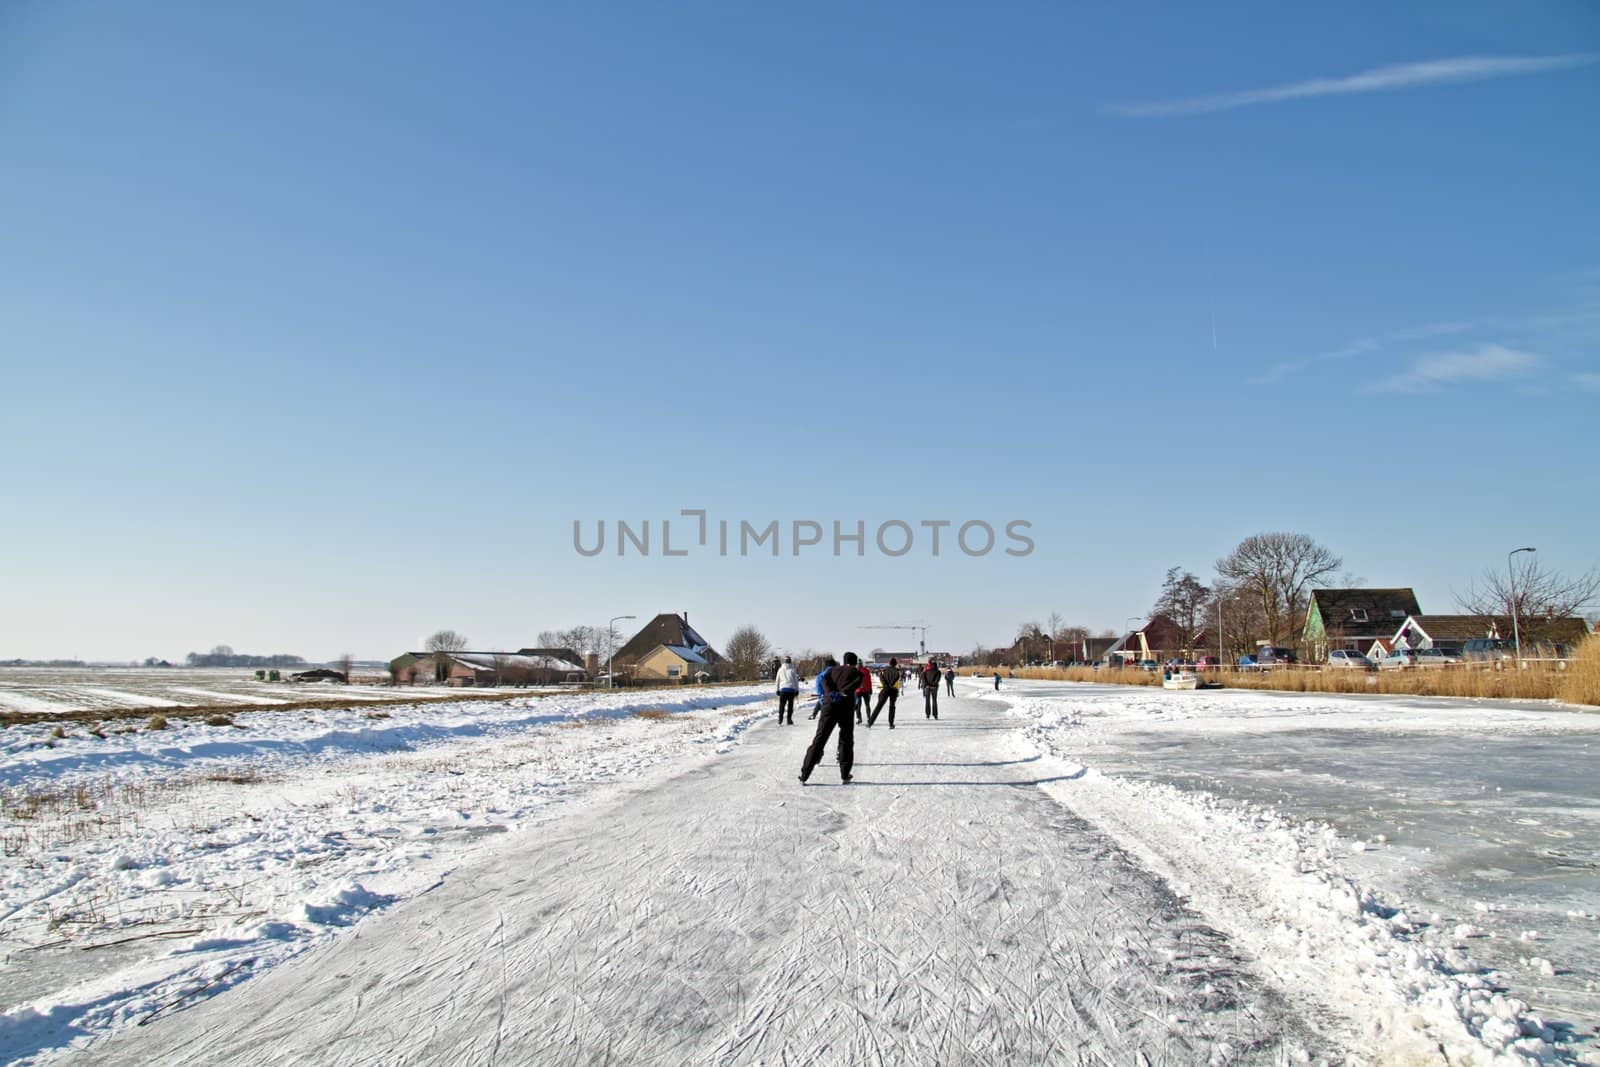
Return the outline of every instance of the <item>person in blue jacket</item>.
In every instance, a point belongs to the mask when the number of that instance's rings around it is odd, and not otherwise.
[[[816,702],[813,710],[809,718],[815,720],[818,716],[824,703],[823,677],[829,669],[839,665],[834,657],[830,655],[826,659],[822,667],[818,672],[815,687]]]

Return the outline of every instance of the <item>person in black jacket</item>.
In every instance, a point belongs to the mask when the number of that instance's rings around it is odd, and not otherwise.
[[[867,726],[871,729],[887,701],[888,705],[888,727],[893,730],[895,723],[895,711],[899,688],[904,677],[897,665],[897,658],[890,657],[889,664],[879,675],[880,683],[878,699],[867,720]]]
[[[852,780],[854,711],[855,699],[862,682],[862,675],[855,652],[846,652],[843,664],[829,669],[820,677],[823,705],[815,735],[805,754],[798,780],[805,784],[820,761],[830,735],[836,727],[839,731],[837,754],[842,782],[848,783]]]
[[[944,671],[943,677],[946,687],[947,695],[954,697],[954,684],[955,674],[953,667],[947,666]]]
[[[930,661],[923,668],[919,676],[919,683],[923,691],[926,718],[938,719],[938,694],[941,678],[941,672],[937,663]]]

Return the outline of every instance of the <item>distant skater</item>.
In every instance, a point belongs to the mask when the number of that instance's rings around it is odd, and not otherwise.
[[[845,652],[843,665],[834,666],[821,674],[824,703],[814,737],[806,752],[799,776],[800,783],[805,784],[822,757],[829,737],[836,727],[839,732],[837,754],[842,782],[849,783],[852,779],[854,722],[852,712],[861,682],[857,656],[852,652]]]
[[[997,670],[994,675],[994,687],[995,691],[999,691],[1001,676]]]
[[[899,687],[903,676],[898,667],[896,658],[891,657],[888,666],[881,671],[879,677],[879,695],[875,706],[869,715],[867,721],[868,728],[873,727],[887,700],[888,706],[888,729],[894,729],[896,705]]]
[[[938,700],[941,672],[937,664],[931,661],[923,666],[919,676],[919,684],[923,693],[925,708],[925,718],[938,719]]]
[[[855,720],[858,725],[864,721],[864,716],[871,712],[872,673],[868,670],[863,668],[859,670],[862,679],[856,695],[855,714]]]
[[[954,680],[956,675],[952,667],[947,667],[944,672],[943,676],[947,691],[947,695],[954,697]]]
[[[793,725],[793,713],[799,687],[798,672],[792,664],[790,657],[784,657],[776,672],[776,682],[779,701],[778,718],[780,725],[784,724]]]

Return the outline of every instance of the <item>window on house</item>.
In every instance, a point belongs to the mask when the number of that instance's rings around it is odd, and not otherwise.
[[[669,666],[666,670],[667,677],[672,678],[680,677],[681,669],[679,666]]]
[[[1404,611],[1397,609],[1391,609],[1389,612],[1389,616],[1394,619],[1402,619],[1406,617],[1406,613]]]
[[[1362,608],[1352,608],[1350,611],[1351,620],[1358,623],[1368,623],[1368,614],[1366,609]]]

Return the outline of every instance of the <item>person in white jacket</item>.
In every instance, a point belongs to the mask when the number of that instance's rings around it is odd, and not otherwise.
[[[776,682],[779,701],[778,719],[780,724],[793,725],[794,706],[799,687],[798,674],[789,657],[784,658],[776,673]]]

